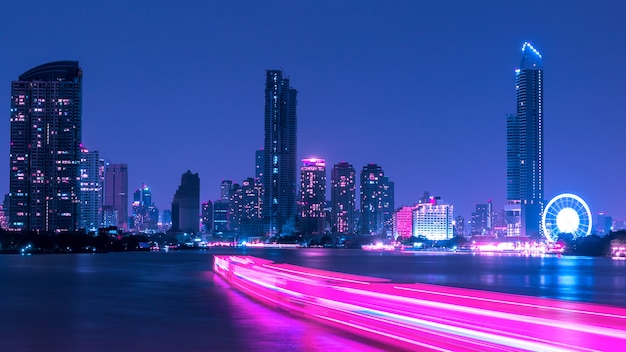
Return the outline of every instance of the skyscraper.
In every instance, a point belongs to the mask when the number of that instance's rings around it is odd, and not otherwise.
[[[295,223],[296,205],[296,175],[297,171],[296,158],[296,150],[297,118],[296,110],[297,100],[297,91],[290,86],[289,78],[284,78],[281,70],[267,70],[266,75],[265,102],[265,138],[264,147],[265,155],[263,175],[263,188],[264,192],[263,205],[263,213],[265,233],[269,235],[282,234],[284,225],[289,221]]]
[[[181,183],[176,192],[173,198],[172,205],[172,230],[176,232],[196,233],[199,231],[200,215],[200,180],[197,173],[193,174],[189,170],[181,176]]]
[[[56,232],[74,231],[79,228],[80,196],[80,147],[82,135],[82,71],[77,61],[58,61],[44,64],[36,67],[19,76],[18,80],[12,82],[11,89],[10,130],[10,229],[17,231]]]
[[[104,192],[105,196],[104,200],[103,211],[105,215],[105,226],[116,226],[127,231],[128,227],[128,166],[125,164],[107,164],[105,167],[105,173]]]
[[[326,165],[324,159],[309,158],[302,160],[302,165],[300,169],[300,195],[299,199],[300,221],[300,231],[304,234],[320,235],[324,233],[325,217],[325,213],[324,209],[326,201]]]
[[[98,151],[90,151],[84,148],[81,151],[80,182],[81,218],[79,228],[90,230],[98,229],[102,224],[103,191],[104,175],[104,160],[99,157]]]
[[[527,41],[522,48],[522,57],[520,68],[516,70],[516,92],[517,108],[516,115],[507,115],[507,225],[509,235],[534,235],[541,234],[541,215],[543,211],[544,195],[543,170],[543,72],[542,55]]]
[[[333,227],[337,233],[344,234],[348,234],[356,232],[354,227],[356,211],[356,176],[354,167],[350,164],[346,162],[340,162],[333,167],[331,175],[331,195],[332,221]]]
[[[384,221],[383,208],[383,185],[384,173],[381,167],[375,164],[369,164],[363,167],[360,177],[361,216],[361,234],[382,234],[384,230],[383,225]]]

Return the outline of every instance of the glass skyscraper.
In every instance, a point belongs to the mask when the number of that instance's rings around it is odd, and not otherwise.
[[[300,231],[304,234],[309,234],[318,235],[324,233],[325,221],[326,185],[326,164],[324,159],[309,158],[302,160],[302,165],[300,169],[300,198],[299,202],[300,210]]]
[[[520,68],[516,70],[516,87],[517,109],[516,114],[507,116],[507,221],[508,235],[536,235],[541,234],[541,215],[543,211],[544,195],[543,170],[543,71],[542,56],[531,44],[526,42],[522,48],[522,57]]]
[[[84,148],[81,150],[80,185],[81,213],[80,228],[93,231],[98,229],[102,223],[103,192],[104,174],[104,160],[99,157],[99,151],[90,151]]]
[[[12,82],[11,89],[10,130],[10,229],[17,231],[35,231],[44,233],[73,231],[78,230],[80,218],[80,167],[82,128],[82,71],[77,61],[57,61],[38,66],[19,76],[18,80]]]
[[[353,166],[346,162],[341,162],[333,166],[331,176],[331,195],[332,219],[333,227],[337,233],[344,234],[351,234],[355,232],[356,198],[356,181],[355,170]]]
[[[263,203],[264,232],[271,236],[283,233],[283,226],[288,222],[292,223],[291,228],[295,228],[296,202],[296,181],[297,165],[296,150],[297,116],[296,112],[297,98],[297,91],[290,86],[289,78],[284,78],[281,70],[267,70],[266,75],[265,102],[265,127],[263,185],[264,194]]]

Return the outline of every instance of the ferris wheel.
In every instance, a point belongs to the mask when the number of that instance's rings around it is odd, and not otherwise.
[[[557,241],[559,234],[571,234],[576,238],[586,236],[591,233],[592,223],[592,216],[589,208],[583,199],[574,194],[568,193],[557,195],[557,196],[550,200],[544,210],[542,218],[542,225],[545,236],[548,241]]]

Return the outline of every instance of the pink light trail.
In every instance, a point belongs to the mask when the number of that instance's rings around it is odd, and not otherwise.
[[[248,256],[226,256],[214,256],[214,272],[251,297],[271,306],[285,310],[297,316],[305,317],[390,346],[407,350],[474,351],[622,351],[626,345],[626,309],[614,307],[425,284],[394,284],[385,279],[320,270],[286,264],[277,264],[265,259]]]

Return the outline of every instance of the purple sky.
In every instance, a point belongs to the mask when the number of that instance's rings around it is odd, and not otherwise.
[[[626,44],[626,3],[619,1],[392,1],[224,1],[75,1],[3,1],[0,5],[0,97],[4,97],[5,116],[0,141],[4,172],[0,172],[0,193],[8,193],[10,82],[32,67],[55,60],[79,60],[84,71],[83,144],[111,162],[129,164],[129,189],[131,193],[144,182],[152,188],[153,199],[160,209],[168,209],[182,173],[189,169],[200,174],[202,200],[218,198],[220,180],[227,178],[238,182],[254,174],[254,151],[263,145],[264,70],[282,68],[298,91],[298,157],[324,157],[330,166],[345,159],[359,170],[368,162],[378,163],[396,184],[396,206],[413,204],[425,190],[455,205],[455,213],[468,217],[476,204],[492,199],[499,209],[505,202],[505,115],[515,111],[514,69],[520,64],[522,42],[531,41],[544,57],[545,189],[546,199],[562,192],[574,192],[587,200],[593,213],[604,211],[618,219],[626,218],[626,163],[622,138],[626,129]]]

